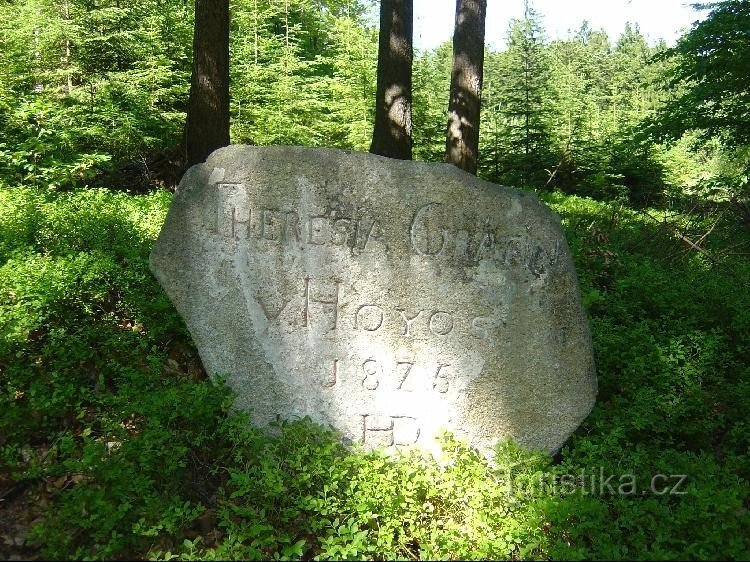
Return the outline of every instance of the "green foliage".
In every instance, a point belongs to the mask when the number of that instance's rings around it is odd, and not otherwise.
[[[700,152],[719,143],[721,169],[714,169],[689,190],[709,199],[728,200],[740,205],[748,218],[747,204],[750,199],[750,164],[748,153],[750,145],[750,58],[750,4],[739,0],[722,0],[696,6],[711,10],[706,18],[693,26],[691,30],[680,38],[676,46],[660,54],[660,59],[670,63],[664,76],[664,89],[673,92],[660,112],[651,119],[651,135],[675,142],[687,136],[693,138],[693,144]]]
[[[447,123],[447,109],[449,100],[450,82],[452,66],[452,42],[445,42],[435,49],[419,54],[415,58],[413,66],[413,158],[418,160],[442,162],[445,154]]]
[[[487,53],[480,173],[495,180],[557,190],[542,196],[560,215],[576,261],[583,299],[590,316],[600,385],[597,407],[555,458],[501,442],[492,462],[449,435],[442,436],[443,458],[435,460],[407,451],[396,457],[343,446],[334,433],[304,420],[262,432],[229,407],[233,396],[221,383],[207,381],[186,328],[148,270],[148,255],[171,201],[168,193],[132,196],[103,189],[84,189],[106,170],[179,143],[190,68],[192,4],[180,1],[9,0],[0,4],[0,481],[19,483],[43,515],[30,539],[47,558],[254,559],[744,559],[750,557],[750,427],[746,418],[750,402],[750,267],[745,257],[729,250],[750,243],[729,215],[634,210],[625,204],[682,204],[685,197],[740,204],[747,199],[749,155],[742,129],[746,87],[745,4],[729,0],[715,4],[712,13],[672,50],[649,46],[637,28],[629,25],[616,43],[585,25],[571,39],[545,44],[540,20],[532,13],[512,26],[509,50]],[[367,17],[368,3],[356,0],[236,0],[232,5],[232,131],[235,142],[325,145],[362,150],[369,145],[377,36]],[[451,60],[449,42],[415,58],[414,153],[420,159],[442,161]],[[665,148],[645,126],[666,103],[663,131],[680,140]],[[710,234],[700,240],[704,252],[687,251],[679,236],[690,228]],[[559,191],[614,201],[603,204]],[[671,72],[673,95],[662,77]]]
[[[33,0],[29,2],[10,1],[0,5],[0,25],[4,49],[0,49],[1,103],[3,143],[0,147],[0,172],[9,182],[54,187],[84,184],[113,165],[119,165],[161,147],[177,144],[182,127],[191,59],[192,9],[188,2],[141,0],[134,2],[100,2],[95,6],[80,0]]]
[[[544,197],[561,215],[580,272],[582,291],[591,318],[600,387],[596,409],[556,458],[525,451],[511,443],[499,444],[492,463],[448,434],[442,438],[443,457],[436,461],[408,451],[396,457],[344,447],[333,433],[304,420],[280,426],[270,435],[251,428],[245,416],[231,412],[229,390],[205,380],[184,326],[147,269],[147,257],[171,199],[167,193],[133,197],[98,189],[59,193],[19,188],[0,191],[0,468],[45,497],[44,516],[31,538],[49,558],[254,559],[674,559],[745,558],[749,555],[748,524],[750,433],[745,415],[750,404],[750,293],[737,291],[737,281],[750,277],[746,259],[727,257],[712,265],[699,253],[675,262],[676,242],[647,217],[624,206],[553,194]],[[721,246],[732,236],[731,223],[721,222],[710,242]],[[675,486],[685,474],[677,494],[661,493]]]
[[[512,21],[508,33],[508,48],[503,51],[489,51],[486,55],[479,173],[491,180],[508,185],[522,185],[610,200],[623,199],[638,205],[662,203],[665,191],[680,192],[685,187],[682,183],[665,184],[667,179],[675,181],[676,177],[665,173],[665,165],[677,166],[669,153],[649,135],[645,123],[663,105],[666,95],[661,77],[669,63],[654,60],[654,55],[666,49],[662,42],[650,48],[637,26],[627,25],[614,46],[604,31],[593,31],[585,22],[571,38],[545,43],[541,15],[528,8],[524,19]]]
[[[514,185],[544,185],[548,178],[545,166],[550,158],[550,113],[553,100],[549,95],[551,82],[550,65],[544,43],[543,29],[539,15],[526,2],[524,19],[511,21],[508,32],[508,49],[498,56],[489,58],[488,102],[492,108],[492,99],[497,104],[495,108],[504,125],[501,129],[492,121],[492,148],[487,156],[496,161],[503,170],[495,180]]]
[[[662,56],[674,60],[670,75],[670,86],[678,92],[663,109],[661,124],[662,132],[676,139],[689,130],[702,130],[706,136],[722,138],[732,146],[750,146],[750,125],[747,118],[750,108],[750,5],[742,0],[721,0],[698,6],[712,10],[705,19],[693,26],[691,30],[680,38],[676,46],[664,52]]]
[[[178,491],[189,478],[192,451],[198,450],[225,408],[227,394],[207,383],[189,385],[163,375],[166,340],[186,336],[184,327],[147,269],[147,255],[171,199],[164,192],[143,198],[131,198],[97,189],[60,195],[20,188],[0,192],[2,219],[0,223],[0,363],[2,367],[0,422],[0,468],[21,471],[24,479],[53,478],[79,484],[58,490],[56,507],[40,537],[49,553],[108,558],[141,544],[129,529],[141,519],[154,525],[180,501]]]
[[[73,146],[83,133],[77,125],[76,115],[72,112],[67,114],[60,112],[57,103],[43,98],[37,98],[21,104],[8,118],[6,140],[12,141],[0,144],[0,174],[10,181],[55,188],[65,185],[75,186],[87,183],[100,169],[101,165],[109,161],[112,156],[99,152],[80,152]]]
[[[192,56],[193,3],[180,0],[123,2],[112,0],[94,3],[82,0],[14,0],[0,4],[0,161],[0,175],[9,183],[53,187],[83,186],[108,173],[119,182],[118,169],[180,144],[187,100]],[[320,2],[311,0],[239,0],[232,2],[231,61],[233,142],[256,144],[324,145],[365,151],[369,147],[373,113],[377,33],[366,21],[367,3],[354,0]]]
[[[246,0],[232,5],[232,135],[233,141],[259,145],[284,144],[327,146],[364,150],[369,147],[374,111],[374,93],[377,39],[377,32],[365,24],[363,3],[358,0],[324,2],[324,9],[311,0],[292,0],[285,2],[266,0]]]
[[[171,183],[178,161],[191,67],[193,5],[182,0],[121,2],[112,0],[94,3],[82,0],[11,0],[0,4],[0,177],[5,183],[62,188],[90,185],[104,180],[127,189],[157,176]],[[604,199],[626,199],[641,206],[673,202],[692,193],[723,193],[724,199],[744,201],[747,188],[746,158],[732,159],[732,151],[723,150],[727,169],[697,179],[679,170],[700,168],[701,152],[667,150],[654,139],[657,129],[646,125],[669,99],[689,114],[695,96],[679,103],[666,74],[680,68],[663,43],[650,47],[637,27],[627,24],[617,42],[584,24],[572,38],[546,43],[541,16],[529,8],[524,18],[511,22],[506,50],[486,52],[479,175],[504,184],[529,186]],[[233,0],[231,7],[231,136],[234,143],[324,146],[367,151],[372,131],[377,39],[370,0]],[[452,51],[448,41],[438,48],[417,54],[414,65],[413,122],[415,159],[443,161]],[[717,29],[733,41],[742,39],[723,24]],[[698,39],[685,40],[684,46],[696,47]],[[686,122],[679,133],[698,123]]]
[[[571,533],[572,548],[550,550],[553,557],[578,558],[742,558],[748,556],[748,544],[741,529],[747,525],[748,463],[750,449],[744,412],[750,399],[748,291],[737,291],[737,285],[750,277],[750,265],[742,257],[728,258],[712,265],[699,252],[675,263],[674,256],[682,253],[678,242],[666,235],[657,223],[622,206],[595,204],[588,200],[550,196],[546,199],[562,216],[581,276],[583,295],[592,295],[589,305],[600,386],[597,407],[563,453],[561,468],[572,473],[591,466],[603,467],[605,474],[633,473],[643,483],[656,474],[687,474],[685,495],[658,498],[615,496],[604,505],[590,497],[562,505],[559,512]],[[717,225],[715,249],[727,244],[736,236],[731,219]],[[590,543],[586,550],[574,545],[585,536]],[[727,522],[733,530],[725,535]],[[697,533],[699,527],[713,527]]]

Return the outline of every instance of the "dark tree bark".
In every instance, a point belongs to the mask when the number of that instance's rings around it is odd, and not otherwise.
[[[370,152],[398,159],[412,160],[412,94],[413,28],[413,0],[381,0],[380,21],[375,124]]]
[[[185,132],[185,148],[186,162],[188,166],[205,161],[209,154],[216,149],[228,145],[230,141],[229,132],[229,0],[195,0],[195,22],[193,46],[193,66]]]
[[[453,62],[451,80],[445,160],[472,174],[476,174],[478,153],[481,97],[483,74],[486,0],[457,0],[454,36],[453,41]]]

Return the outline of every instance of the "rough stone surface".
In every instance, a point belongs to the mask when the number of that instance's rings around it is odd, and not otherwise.
[[[307,416],[369,446],[399,447],[413,444],[436,451],[435,436],[443,427],[485,451],[507,436],[533,448],[556,451],[589,413],[595,399],[597,386],[587,320],[581,306],[575,270],[558,218],[532,194],[484,182],[450,165],[399,161],[368,154],[329,149],[232,146],[214,152],[206,163],[192,167],[183,179],[151,257],[151,268],[187,324],[208,373],[225,375],[238,394],[237,405],[249,411],[255,424]]]

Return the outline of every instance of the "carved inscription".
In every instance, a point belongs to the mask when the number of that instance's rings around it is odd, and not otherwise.
[[[392,416],[394,423],[393,432],[394,440],[394,445],[413,445],[418,441],[420,434],[420,429],[417,418],[408,416]]]
[[[363,387],[368,390],[376,390],[380,383],[381,367],[378,361],[374,359],[368,359],[362,364],[362,368],[364,375],[362,382]]]
[[[349,362],[343,362],[337,358],[325,367],[321,385],[324,389],[331,389],[337,386],[340,382],[345,385],[355,383],[358,388],[365,391],[375,391],[379,389],[409,392],[417,390],[432,390],[444,395],[450,388],[450,381],[454,377],[451,364],[426,365],[407,359],[401,359],[394,361],[383,361],[374,357],[370,357],[353,365]]]
[[[346,247],[354,256],[370,250],[381,251],[387,247],[385,232],[380,221],[360,209],[349,216],[342,216],[338,210],[303,217],[294,209],[250,208],[245,185],[221,183],[216,185],[219,191],[218,228],[220,234],[235,241],[254,240],[284,247],[303,249],[307,247]],[[441,203],[432,202],[415,209],[408,231],[404,235],[414,253],[427,259],[446,260],[461,264],[475,264],[488,259],[494,260],[504,266],[522,268],[539,277],[554,269],[561,254],[559,240],[551,247],[546,247],[527,235],[504,235],[497,218],[485,217],[464,228],[447,227],[444,215],[447,211]]]
[[[383,328],[391,328],[395,325],[400,325],[401,335],[409,337],[414,335],[415,323],[424,313],[425,323],[416,327],[435,335],[446,336],[453,331],[455,324],[454,315],[449,312],[440,310],[417,310],[414,314],[401,307],[395,307],[391,310],[385,310],[379,306],[370,304],[360,305],[354,317],[354,329],[370,332],[376,332]],[[393,312],[397,313],[398,319],[394,316]],[[473,319],[468,323],[471,327]]]
[[[372,332],[376,331],[382,327],[384,319],[384,313],[382,309],[375,305],[366,304],[360,306],[355,314],[354,323],[354,328]]]
[[[277,320],[286,307],[290,301],[288,300],[283,302],[278,306],[274,308],[270,303],[266,302],[267,301],[258,295],[254,298],[258,304],[263,312],[267,320]]]
[[[394,447],[415,444],[437,453],[440,428],[453,432],[464,430],[468,442],[487,451],[499,440],[510,437],[531,448],[557,450],[593,405],[597,389],[590,339],[573,263],[559,219],[533,194],[488,183],[445,165],[416,164],[347,151],[290,147],[263,148],[237,146],[222,148],[184,177],[149,259],[149,267],[167,292],[199,348],[206,374],[225,377],[237,395],[237,407],[246,410],[257,426],[307,417],[367,446]]]
[[[404,386],[415,363],[412,361],[399,361],[396,365],[396,373],[398,384],[397,388],[400,390],[410,391],[409,385]]]
[[[218,183],[217,188],[219,193],[217,223],[219,233],[235,241],[252,240],[263,242],[271,242],[282,247],[295,247],[301,249],[310,246],[346,247],[356,254],[370,249],[376,242],[385,243],[384,233],[380,222],[367,214],[365,210],[355,210],[352,216],[341,216],[336,209],[327,213],[302,216],[294,209],[262,208],[250,208],[245,186],[241,184]]]
[[[332,324],[331,329],[335,330],[338,324],[339,304],[339,283],[334,283],[335,289],[332,297],[327,300],[320,298],[315,298],[311,295],[310,278],[305,276],[304,283],[304,296],[303,323],[304,327],[308,328],[312,325],[311,312],[311,304],[318,304],[330,309],[330,315],[332,319]]]
[[[448,231],[439,228],[439,221],[433,218],[431,214],[432,210],[440,205],[439,203],[430,203],[419,208],[415,213],[410,229],[410,239],[413,250],[419,255],[423,256],[432,257],[438,256],[444,252],[446,244]]]
[[[429,318],[429,328],[432,333],[443,336],[448,334],[453,330],[454,324],[452,315],[443,311],[434,311]]]
[[[353,301],[345,285],[333,278],[321,280],[305,274],[301,280],[301,291],[291,298],[284,299],[256,293],[254,297],[269,325],[283,325],[294,329],[336,331],[351,330],[364,336],[379,336],[420,340],[431,338],[437,345],[450,339],[494,341],[505,320],[507,305],[496,301],[495,309],[482,311],[473,306],[471,314],[446,302],[425,306],[413,301],[389,303],[364,299]],[[233,241],[235,251],[245,243],[256,252],[291,249],[313,252],[318,248],[344,248],[352,258],[366,251],[383,252],[389,248],[383,225],[393,226],[358,210],[347,214],[336,210],[314,213],[301,213],[295,208],[250,207],[244,186],[237,184],[219,184],[218,230],[220,235]],[[442,203],[430,202],[413,210],[410,220],[394,243],[426,261],[470,266],[489,259],[503,267],[526,270],[537,277],[553,271],[562,251],[558,242],[552,247],[544,246],[525,233],[510,236],[503,228],[501,216],[465,218],[457,217]],[[330,396],[352,393],[371,397],[378,393],[427,393],[442,400],[451,400],[463,365],[413,358],[406,356],[378,355],[327,359],[317,383]],[[362,442],[369,447],[416,444],[420,435],[420,425],[415,417],[375,414],[362,414]]]
[[[371,303],[356,304],[352,307],[343,307],[342,284],[336,281],[325,283],[316,282],[308,276],[302,279],[301,296],[295,299],[266,296],[256,293],[252,297],[260,308],[267,322],[278,324],[283,320],[288,321],[292,318],[300,318],[302,328],[335,331],[341,327],[365,333],[379,334],[387,332],[406,338],[430,336],[443,337],[449,336],[458,330],[480,339],[492,339],[492,330],[504,324],[504,315],[492,314],[464,316],[456,312],[446,310],[412,309],[402,306],[387,307]]]
[[[396,308],[396,310],[400,315],[402,319],[404,324],[403,329],[403,336],[411,336],[411,327],[413,322],[419,317],[422,312],[420,309],[417,313],[412,316],[408,315],[405,309],[401,308]]]
[[[538,276],[547,273],[554,268],[561,254],[561,249],[558,241],[550,248],[545,248],[529,236],[508,236],[501,233],[501,226],[488,217],[468,228],[449,228],[445,226],[445,218],[440,214],[444,212],[441,203],[432,202],[422,206],[415,211],[409,230],[409,240],[414,253],[429,259],[441,259],[461,263],[477,263],[487,259],[493,259],[506,266],[519,266]]]
[[[450,365],[440,365],[437,370],[433,383],[433,388],[438,392],[442,394],[447,393],[450,387],[449,375],[449,371]]]
[[[418,441],[420,434],[420,428],[417,418],[406,416],[362,415],[362,441],[366,447],[389,447],[395,445],[413,445]]]

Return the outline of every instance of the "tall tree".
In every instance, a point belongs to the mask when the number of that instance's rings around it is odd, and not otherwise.
[[[500,95],[502,99],[502,111],[508,123],[508,142],[513,161],[510,166],[509,180],[516,183],[539,185],[547,182],[546,166],[551,164],[547,153],[550,145],[548,119],[551,92],[550,83],[549,64],[543,38],[543,28],[540,17],[526,1],[524,19],[512,21],[509,29],[506,65]]]
[[[370,152],[385,156],[407,160],[412,159],[412,117],[413,5],[412,0],[381,0],[377,80],[375,124]]]
[[[668,137],[679,138],[686,130],[701,129],[705,138],[712,137],[721,138],[730,146],[750,145],[750,4],[745,0],[725,0],[697,6],[712,9],[704,20],[693,25],[692,29],[680,38],[676,46],[661,54],[659,58],[670,58],[674,64],[668,87],[677,92],[664,108],[660,125]]]
[[[703,21],[695,23],[690,31],[681,37],[676,45],[656,58],[666,59],[673,66],[667,72],[669,82],[664,89],[673,93],[655,120],[657,135],[670,140],[675,140],[692,131],[703,143],[718,142],[722,152],[718,175],[715,180],[705,182],[705,195],[712,197],[722,192],[741,213],[746,224],[750,224],[750,3],[746,0],[725,0],[694,6],[711,10]]]
[[[476,175],[478,153],[481,97],[483,74],[485,26],[487,0],[457,0],[453,44],[453,62],[449,103],[445,161]]]
[[[230,141],[229,130],[229,0],[195,0],[195,21],[193,45],[193,67],[185,133],[185,148],[186,162],[188,166],[205,161],[209,154],[218,148],[228,145]]]

